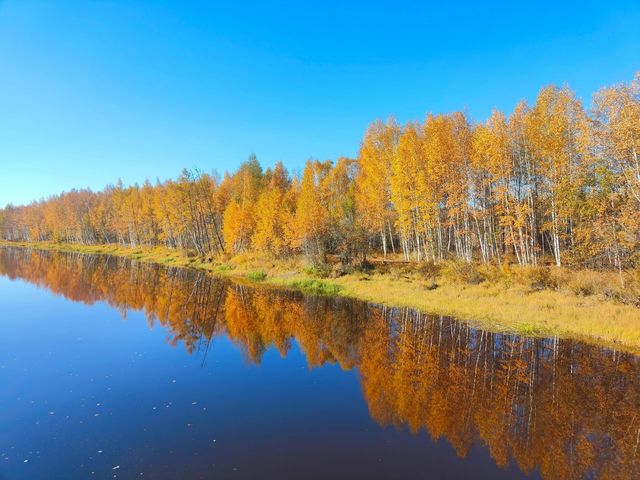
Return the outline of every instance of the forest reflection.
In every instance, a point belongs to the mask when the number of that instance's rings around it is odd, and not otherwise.
[[[189,353],[206,351],[214,337],[225,334],[245,352],[248,361],[259,364],[265,351],[274,346],[284,357],[295,340],[305,354],[310,368],[336,362],[342,369],[357,369],[371,416],[380,425],[406,426],[413,432],[426,431],[434,440],[445,436],[462,458],[475,443],[485,444],[497,465],[506,466],[514,461],[523,472],[538,470],[544,478],[640,478],[640,357],[555,338],[535,339],[483,331],[446,317],[421,314],[412,310],[379,307],[341,298],[309,297],[297,293],[250,287],[215,278],[201,272],[128,261],[122,258],[0,248],[0,275],[23,279],[73,301],[89,304],[103,300],[126,316],[127,309],[143,311],[150,326],[157,324],[167,328],[172,346],[182,343]]]

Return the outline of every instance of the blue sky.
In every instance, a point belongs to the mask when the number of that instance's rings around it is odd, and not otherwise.
[[[121,177],[126,184],[177,176],[183,167],[198,167],[206,171],[232,170],[253,151],[265,167],[280,159],[292,170],[300,169],[307,158],[334,159],[342,155],[355,156],[365,127],[375,119],[394,115],[401,121],[421,119],[428,113],[465,109],[476,120],[484,120],[493,107],[509,112],[522,97],[533,101],[541,85],[568,83],[586,103],[600,86],[629,80],[640,67],[640,2],[451,2],[354,2],[338,1],[296,2],[198,2],[178,1],[0,0],[0,204],[20,204],[76,187],[99,189]]]

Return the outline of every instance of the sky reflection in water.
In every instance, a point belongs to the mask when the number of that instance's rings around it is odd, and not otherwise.
[[[487,478],[600,478],[637,478],[640,431],[640,361],[635,357],[574,342],[490,334],[445,317],[429,316],[402,309],[384,309],[345,299],[305,297],[297,293],[245,287],[188,270],[172,269],[115,258],[0,248],[0,302],[3,333],[0,337],[0,479],[77,478]]]

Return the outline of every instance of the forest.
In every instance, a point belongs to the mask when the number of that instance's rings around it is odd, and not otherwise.
[[[365,261],[367,256],[436,262],[447,259],[498,264],[551,265],[622,271],[640,266],[640,71],[633,80],[596,91],[588,109],[569,87],[548,86],[541,89],[533,105],[522,100],[509,115],[495,109],[485,122],[474,122],[467,113],[430,114],[421,122],[374,121],[365,131],[356,159],[340,158],[335,161],[308,160],[301,174],[290,174],[280,161],[272,168],[262,169],[254,154],[234,172],[221,175],[186,169],[176,180],[127,186],[119,182],[100,191],[73,190],[22,206],[8,205],[0,211],[0,238],[6,241],[47,241],[80,244],[116,244],[134,247],[160,246],[188,251],[203,258],[254,251],[275,258],[304,255],[316,265],[325,262],[330,254],[346,265]]]

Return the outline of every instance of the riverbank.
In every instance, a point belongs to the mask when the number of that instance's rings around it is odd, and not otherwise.
[[[303,290],[308,293],[339,295],[391,306],[415,308],[425,312],[452,316],[465,320],[473,326],[496,332],[511,332],[534,336],[557,336],[576,339],[640,354],[640,308],[634,304],[634,291],[630,298],[625,298],[637,275],[630,275],[625,290],[621,288],[615,274],[586,271],[574,271],[517,267],[468,267],[451,264],[436,269],[390,262],[382,263],[367,271],[347,273],[333,278],[319,278],[330,274],[306,267],[298,259],[282,260],[268,260],[252,256],[239,256],[223,261],[198,257],[170,249],[158,248],[149,249],[120,247],[112,245],[79,245],[48,243],[0,242],[0,246],[14,246],[56,251],[114,255],[169,266],[193,268],[242,281]]]

